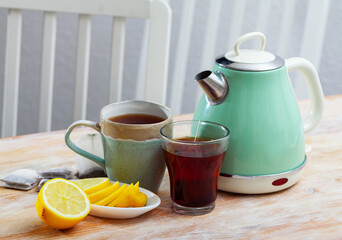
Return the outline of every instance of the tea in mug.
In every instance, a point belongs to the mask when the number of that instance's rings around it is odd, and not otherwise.
[[[147,114],[139,114],[135,113],[133,114],[128,114],[120,115],[113,117],[109,118],[110,121],[118,123],[129,124],[153,124],[161,122],[167,119],[158,116]]]

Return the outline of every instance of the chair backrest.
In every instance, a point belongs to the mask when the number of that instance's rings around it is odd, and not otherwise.
[[[51,123],[55,56],[56,34],[57,19],[56,14],[60,12],[78,14],[78,31],[74,103],[73,120],[85,119],[87,94],[91,34],[91,15],[104,15],[113,17],[110,74],[110,89],[108,102],[113,102],[121,100],[124,58],[126,18],[140,18],[149,19],[146,58],[143,83],[139,83],[140,95],[144,99],[166,104],[166,94],[171,24],[171,11],[168,3],[162,0],[30,0],[1,0],[0,7],[8,9],[5,62],[3,107],[1,137],[15,136],[17,127],[20,59],[22,18],[22,10],[38,10],[44,12],[44,22],[42,44],[41,72],[39,120],[39,131],[51,131]]]

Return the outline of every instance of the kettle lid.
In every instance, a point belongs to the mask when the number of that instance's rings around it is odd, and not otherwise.
[[[227,68],[243,71],[266,71],[276,69],[284,65],[284,60],[280,57],[264,50],[266,42],[266,39],[263,33],[259,32],[252,32],[243,35],[236,40],[234,47],[234,51],[229,51],[223,56],[221,56],[216,59],[216,63],[221,66]],[[260,38],[260,44],[259,49],[240,49],[240,45],[245,41],[254,38]]]

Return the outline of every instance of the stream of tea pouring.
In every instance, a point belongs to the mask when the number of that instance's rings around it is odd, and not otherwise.
[[[194,138],[194,141],[192,142],[196,142],[196,141],[198,134],[199,128],[201,123],[201,119],[200,121],[199,119],[196,131]]]

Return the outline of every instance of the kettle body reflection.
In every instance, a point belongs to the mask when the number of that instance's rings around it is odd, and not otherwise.
[[[310,131],[318,124],[323,112],[323,95],[319,79],[316,70],[310,62],[302,58],[292,58],[285,60],[280,57],[264,51],[266,39],[262,33],[254,32],[241,36],[235,43],[234,50],[216,59],[213,71],[205,71],[196,75],[195,79],[204,92],[194,114],[194,119],[220,123],[228,128],[231,133],[229,146],[221,170],[218,186],[220,190],[232,192],[252,194],[278,191],[291,186],[298,181],[306,161],[304,133]],[[307,84],[311,100],[311,110],[307,118],[303,122],[298,106],[295,94],[288,76],[288,71],[299,70],[303,75]],[[258,50],[240,49],[240,43],[253,38],[260,38],[260,46]]]

